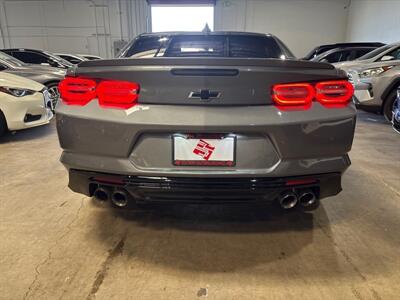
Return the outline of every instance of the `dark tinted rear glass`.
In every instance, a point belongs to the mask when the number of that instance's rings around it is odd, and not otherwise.
[[[229,38],[229,56],[234,57],[240,57],[263,58],[282,58],[283,53],[281,49],[273,38],[263,37],[239,36],[233,36]]]
[[[273,37],[265,36],[227,35],[180,35],[171,37],[153,36],[146,36],[138,38],[133,44],[122,52],[120,57],[139,57],[143,58],[160,56],[169,57],[234,57],[257,58],[293,58],[293,56],[287,48]]]
[[[170,43],[166,51],[164,56],[169,57],[184,57],[203,56],[220,57],[225,56],[225,50],[226,36],[180,36],[172,38]]]

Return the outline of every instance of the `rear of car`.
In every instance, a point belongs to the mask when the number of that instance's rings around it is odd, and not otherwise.
[[[53,116],[51,108],[51,100],[48,92],[45,86],[31,80],[21,77],[3,72],[0,72],[0,134],[4,133],[6,129],[11,130],[18,130],[37,126],[49,123]]]
[[[269,35],[232,33],[184,34],[149,34],[141,36],[123,50],[121,59],[83,62],[60,85],[62,100],[57,109],[57,128],[63,153],[60,159],[69,171],[69,185],[72,190],[87,195],[111,200],[118,206],[125,206],[129,202],[158,202],[171,201],[196,202],[279,201],[284,208],[292,208],[300,201],[305,207],[313,205],[318,199],[337,194],[341,189],[341,175],[350,164],[348,153],[351,148],[355,124],[355,108],[349,101],[353,92],[345,74],[326,64],[291,60],[292,54],[277,38]]]

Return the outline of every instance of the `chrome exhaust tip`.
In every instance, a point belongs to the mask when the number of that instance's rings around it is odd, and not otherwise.
[[[129,197],[125,191],[121,190],[117,190],[112,193],[111,200],[115,206],[116,205],[118,207],[125,207],[128,205]]]
[[[303,190],[305,191],[301,191],[298,198],[299,200],[300,205],[304,206],[302,207],[307,207],[313,205],[317,200],[317,198],[314,193],[310,190]]]
[[[102,187],[98,187],[94,192],[93,195],[97,200],[101,201],[105,201],[109,200],[110,196],[110,193],[108,189]]]
[[[292,192],[285,192],[280,196],[279,201],[280,206],[284,209],[290,209],[296,206],[298,199],[296,194]]]

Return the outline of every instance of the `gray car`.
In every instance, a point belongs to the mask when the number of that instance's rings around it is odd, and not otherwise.
[[[54,108],[59,98],[58,84],[65,76],[66,71],[62,69],[45,66],[27,64],[19,60],[0,51],[0,71],[2,71],[16,75],[22,76],[38,82],[46,86],[48,89]]]
[[[60,144],[63,149],[61,161],[69,171],[69,186],[73,191],[104,200],[110,200],[116,207],[126,207],[131,204],[162,202],[218,203],[235,202],[273,202],[285,209],[300,208],[309,210],[317,208],[320,199],[338,194],[341,190],[341,175],[351,165],[348,153],[351,149],[356,119],[356,110],[351,101],[353,89],[345,74],[329,64],[295,60],[286,46],[273,35],[231,32],[191,33],[157,33],[140,35],[115,59],[81,62],[77,68],[68,71],[68,77],[60,83],[61,101],[57,108],[57,127]]]
[[[337,67],[347,72],[350,82],[352,82],[355,88],[354,101],[359,108],[369,111],[382,113],[388,121],[391,121],[392,115],[392,110],[396,96],[396,91],[400,84],[400,42],[395,44],[387,45],[377,49],[354,61],[334,64]]]

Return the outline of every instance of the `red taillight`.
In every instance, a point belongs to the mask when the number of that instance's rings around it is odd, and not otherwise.
[[[273,86],[272,93],[272,97],[275,102],[279,105],[286,106],[302,106],[310,104],[314,97],[314,89],[311,84],[307,83],[293,83],[289,84],[278,84]]]
[[[325,105],[345,105],[351,100],[354,90],[353,86],[346,80],[337,80],[335,81],[323,81],[315,84],[307,83],[299,83],[277,84],[272,87],[272,98],[275,103],[282,108],[291,106],[305,108],[309,107],[314,98],[322,104]]]
[[[85,105],[89,102],[96,97],[96,82],[93,80],[84,78],[74,77],[67,77],[59,83],[59,89],[62,100],[67,104],[72,105],[81,105],[81,106]]]
[[[321,82],[317,83],[315,87],[316,91],[316,98],[320,103],[325,104],[343,104],[348,103],[351,99],[353,95],[354,89],[351,83],[347,81],[343,80],[337,81],[329,81]]]
[[[122,108],[124,109],[129,108],[135,105],[137,101],[140,87],[137,83],[122,81],[107,80],[99,83],[97,90],[98,99],[101,106]]]
[[[63,102],[69,105],[85,105],[89,102],[97,97],[100,105],[105,107],[109,107],[126,109],[136,105],[140,88],[139,84],[132,82],[113,80],[102,80],[98,83],[94,80],[78,77],[67,77],[59,83],[59,89]]]

